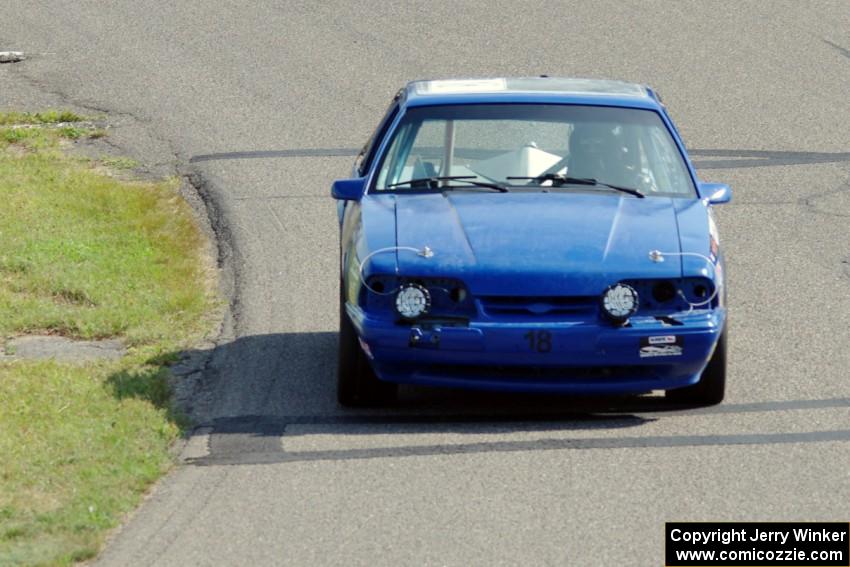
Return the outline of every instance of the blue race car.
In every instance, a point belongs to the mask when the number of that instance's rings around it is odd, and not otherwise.
[[[338,398],[343,405],[373,405],[392,401],[401,383],[491,390],[583,394],[640,394],[659,389],[680,403],[707,405],[723,401],[726,369],[726,298],[723,257],[711,206],[731,201],[728,185],[699,182],[677,131],[656,93],[649,87],[617,81],[539,77],[527,78],[415,81],[401,90],[356,160],[352,178],[334,182],[331,195],[337,199],[341,232]]]

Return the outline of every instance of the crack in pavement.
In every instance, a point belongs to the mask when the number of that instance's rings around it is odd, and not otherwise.
[[[844,183],[833,189],[816,194],[800,198],[798,203],[814,214],[836,217],[850,217],[850,212],[838,212],[834,210],[828,210],[821,208],[816,201],[850,190],[850,177]]]
[[[825,38],[822,38],[822,41],[836,50],[844,56],[850,59],[850,50]]]
[[[129,111],[111,108],[91,100],[84,100],[74,96],[66,91],[51,85],[45,81],[27,74],[23,69],[26,67],[16,67],[13,71],[14,75],[26,82],[33,88],[66,101],[70,104],[88,111],[107,115],[127,118],[139,124],[146,126],[145,131],[150,138],[164,145],[167,149],[167,153],[176,157],[169,165],[175,169],[181,160],[180,153],[169,139],[162,136],[152,127],[153,121],[150,119]],[[112,146],[121,149],[120,147],[112,144]]]

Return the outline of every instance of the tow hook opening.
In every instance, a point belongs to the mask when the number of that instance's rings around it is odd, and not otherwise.
[[[425,329],[415,326],[410,329],[409,344],[410,347],[425,348],[430,348],[434,349],[439,348],[440,342],[440,331],[439,327],[431,329]]]

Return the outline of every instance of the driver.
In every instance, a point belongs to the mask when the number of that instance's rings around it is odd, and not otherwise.
[[[601,182],[632,188],[639,186],[638,153],[625,134],[623,126],[603,123],[576,123],[569,139],[569,158],[567,174],[571,177],[591,178]]]

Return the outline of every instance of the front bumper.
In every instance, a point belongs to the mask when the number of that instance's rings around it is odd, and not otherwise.
[[[370,317],[360,308],[347,305],[347,310],[379,379],[392,382],[488,390],[590,394],[631,394],[684,387],[696,383],[711,356],[725,324],[726,312],[724,308],[697,311],[675,317],[681,324],[671,325],[650,317],[633,317],[629,326],[617,328],[603,322],[576,322],[516,323],[470,322],[468,326],[400,324],[384,319]],[[546,333],[543,344],[538,343],[542,332]],[[678,348],[666,348],[673,341]]]

